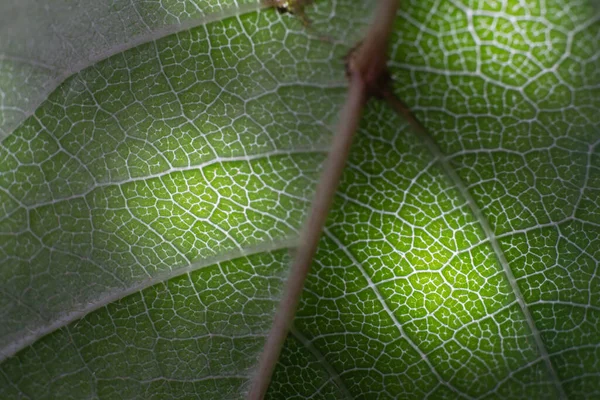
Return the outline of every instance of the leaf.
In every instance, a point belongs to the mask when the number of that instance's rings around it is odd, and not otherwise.
[[[68,79],[3,141],[0,150],[0,257],[2,268],[0,350],[3,360],[25,349],[2,365],[0,397],[24,396],[41,397],[137,396],[156,391],[170,397],[189,390],[229,396],[243,389],[268,330],[287,263],[287,248],[293,244],[312,193],[312,186],[329,141],[329,130],[345,91],[341,59],[345,46],[328,44],[307,34],[299,21],[270,12],[247,12],[229,19],[216,3],[197,19],[194,13],[180,26],[164,28],[160,19],[128,50],[116,39],[100,52],[116,54],[82,69]],[[88,7],[110,19],[101,30],[124,40],[130,38],[111,29],[122,22],[131,7],[113,12],[93,2],[76,7],[74,19]],[[340,20],[332,7],[320,9],[332,27],[343,31],[361,18]],[[178,5],[181,14],[194,3],[164,3],[165,12]],[[63,7],[48,14],[70,20]],[[53,355],[48,358],[38,354],[37,346],[46,347]],[[75,23],[72,41],[99,39],[78,37]],[[67,39],[58,49],[77,47]]]
[[[69,79],[4,141],[0,150],[2,295],[2,336],[7,350],[33,330],[33,340],[47,330],[61,327],[7,360],[0,367],[0,397],[97,397],[214,398],[242,392],[268,325],[288,258],[286,250],[303,217],[326,145],[328,128],[344,95],[339,57],[347,47],[308,39],[299,22],[268,11],[221,20],[142,45],[95,64]],[[598,359],[599,170],[600,24],[588,3],[553,0],[537,3],[408,2],[397,21],[391,64],[399,95],[418,113],[437,145],[425,143],[387,105],[370,102],[296,320],[268,397],[272,398],[477,398],[594,397],[600,394]],[[360,7],[333,1],[337,18],[321,3],[314,12],[315,30],[349,40],[354,19],[344,13],[367,14]],[[209,77],[196,76],[211,65],[218,66]]]
[[[52,0],[45,1],[42,8],[36,0],[4,1],[1,6],[0,23],[2,29],[0,67],[1,72],[0,138],[8,134],[25,119],[34,113],[40,104],[68,77],[110,56],[147,42],[190,28],[258,8],[260,4],[255,0],[239,0],[235,2],[225,0],[199,1],[179,1],[167,0],[158,2],[128,1],[124,0],[108,1],[83,0],[76,4]]]
[[[438,145],[429,144],[413,134],[387,104],[369,104],[340,192],[295,323],[303,338],[292,334],[274,383],[274,398],[314,398],[306,391],[300,373],[290,374],[298,358],[311,356],[304,343],[316,350],[354,398],[596,398],[600,392],[598,301],[600,244],[598,188],[599,166],[600,110],[600,23],[585,3],[551,1],[521,7],[517,2],[466,4],[455,2],[410,2],[399,17],[391,63],[399,95],[413,108]]]

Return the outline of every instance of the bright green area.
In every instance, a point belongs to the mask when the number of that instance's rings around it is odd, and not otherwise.
[[[306,212],[331,130],[344,95],[341,59],[346,47],[307,37],[299,21],[267,11],[222,20],[148,43],[107,59],[70,78],[0,146],[0,296],[2,348],[17,346],[22,337],[57,323],[62,327],[0,364],[0,398],[45,398],[239,398],[247,387],[276,305],[289,259],[286,239],[295,236]],[[424,122],[445,159],[436,158],[429,147],[384,102],[369,103],[294,324],[268,395],[269,399],[340,398],[374,399],[473,398],[595,398],[600,396],[600,62],[600,20],[586,1],[553,0],[524,2],[443,1],[405,2],[394,33],[390,62],[397,92]],[[321,4],[310,14],[317,30],[348,41],[365,13],[350,1],[333,2],[338,18],[330,21],[330,5]],[[58,322],[90,304],[100,308],[67,325]]]
[[[312,195],[312,190],[344,88],[330,84],[337,78],[331,64],[342,64],[328,44],[329,53],[296,67],[304,58],[288,51],[285,23],[293,25],[299,21],[279,19],[273,12],[247,15],[242,19],[230,19],[152,42],[114,56],[71,77],[0,147],[0,180],[3,203],[0,233],[3,289],[0,302],[5,310],[0,335],[2,347],[86,304],[102,303],[107,293],[122,292],[157,274],[176,274],[177,269],[204,260],[230,258],[255,246],[282,246],[271,243],[295,237]],[[325,45],[299,31],[296,41],[316,52]],[[287,64],[286,74],[278,74],[281,64]]]

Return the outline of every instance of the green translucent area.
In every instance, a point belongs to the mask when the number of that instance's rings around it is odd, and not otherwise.
[[[172,324],[140,336],[156,337],[152,350],[141,344],[142,351],[125,339],[115,344],[108,319],[102,328],[74,332],[83,322],[61,328],[79,316],[154,283],[243,254],[279,249],[292,243],[303,220],[345,90],[342,55],[347,47],[322,40],[305,30],[300,20],[268,10],[237,16],[227,12],[202,25],[202,14],[241,4],[214,2],[195,9],[191,2],[131,3],[151,28],[196,17],[200,27],[167,36],[160,29],[143,44],[110,57],[71,76],[0,145],[0,319],[0,353],[3,359],[32,342],[36,343],[8,361],[0,390],[8,399],[20,391],[53,397],[71,396],[187,398],[194,393],[210,398],[239,394],[241,386],[246,386],[276,301],[284,262],[269,266],[266,288],[253,281],[259,277],[246,276],[244,299],[212,280],[199,296],[216,299],[224,305],[219,315],[205,315],[209,342],[186,342],[161,332]],[[308,13],[321,33],[355,31],[368,19],[368,6],[344,2],[326,4]],[[75,352],[81,354],[74,371],[69,370],[73,352],[61,353],[66,331],[80,341]],[[209,368],[215,376],[198,374],[191,355],[196,352],[210,362]],[[180,313],[181,303],[144,303],[147,314],[159,306]],[[126,11],[118,1],[106,18],[119,18]],[[101,345],[79,351],[94,334]],[[15,71],[5,68],[0,83],[8,83]],[[107,37],[102,46],[121,45],[117,37]],[[187,323],[200,324],[199,315],[188,315]],[[239,278],[229,270],[222,275],[235,281]],[[131,326],[127,332],[135,337],[138,327]],[[182,364],[192,372],[181,376]],[[126,348],[122,356],[113,355],[119,348]],[[44,353],[52,339],[58,344]],[[57,328],[60,332],[38,339]],[[157,326],[166,318],[157,316]],[[169,17],[160,21],[165,10]]]
[[[438,165],[433,163],[429,151],[392,111],[379,104],[371,103],[353,149],[336,204],[330,218],[296,321],[297,328],[304,332],[355,397],[360,398],[423,398],[430,394],[434,398],[486,397],[502,391],[504,396],[526,398],[554,390],[524,317],[500,264],[468,207]]]
[[[302,157],[297,155],[264,157],[249,161],[240,161],[210,165],[200,170],[195,168],[147,179],[134,180],[120,185],[108,185],[93,190],[88,194],[36,207],[26,212],[15,213],[3,226],[3,254],[11,261],[14,271],[3,269],[3,280],[9,284],[5,292],[37,307],[43,315],[51,315],[75,299],[92,302],[104,292],[127,289],[133,283],[178,266],[185,266],[194,261],[215,258],[227,252],[232,253],[276,239],[293,236],[302,219],[312,181],[310,176],[321,159],[306,154]],[[61,285],[47,284],[59,278]],[[14,304],[11,312],[18,313],[20,309]],[[9,229],[20,228],[20,235]],[[29,313],[20,317],[36,318]],[[76,270],[73,276],[63,274]],[[42,303],[37,302],[39,298],[47,299]]]
[[[523,12],[510,1],[493,12],[473,11],[474,32],[481,58],[468,61],[468,53],[464,53],[465,62],[454,64],[449,77],[443,78],[437,73],[427,71],[428,63],[410,66],[412,76],[418,76],[418,90],[407,91],[403,96],[408,103],[417,107],[422,118],[457,172],[500,241],[500,246],[517,281],[521,293],[562,387],[567,396],[593,398],[599,395],[598,378],[600,371],[595,350],[600,342],[598,282],[598,225],[600,160],[598,156],[600,63],[597,57],[600,51],[600,25],[586,2],[543,1],[542,17],[530,19],[537,14],[531,8]],[[486,98],[487,108],[473,107],[473,100]],[[470,77],[473,62],[482,74]],[[397,63],[405,56],[398,53]]]
[[[270,11],[226,19],[141,45],[100,62],[71,77],[0,146],[0,275],[4,284],[0,300],[3,308],[0,348],[10,347],[68,314],[84,308],[111,293],[128,291],[144,280],[200,260],[228,258],[254,246],[277,248],[277,243],[295,236],[304,216],[343,93],[343,87],[332,83],[341,77],[340,47],[308,37],[304,31],[287,32],[299,22]],[[311,52],[310,61],[302,55]]]
[[[39,340],[36,344],[4,362],[0,368],[0,396],[5,399],[23,396],[39,399],[78,399],[97,396],[101,398],[149,398],[164,399],[197,397],[209,399],[225,396],[238,399],[244,390],[269,328],[283,278],[289,262],[286,250],[251,256],[217,264],[176,277],[109,304],[82,319],[66,326]]]
[[[452,399],[461,398],[512,398],[599,398],[600,254],[600,156],[598,141],[600,121],[600,27],[586,1],[466,1],[406,1],[393,36],[391,66],[397,91],[423,121],[446,159],[435,159],[421,140],[385,104],[370,103],[354,146],[295,323],[271,385],[268,398]],[[341,56],[344,48],[308,38],[299,21],[269,12],[226,20],[152,42],[93,66],[69,80],[0,149],[0,242],[2,294],[0,306],[3,327],[46,326],[55,321],[57,312],[115,290],[120,293],[152,275],[165,282],[102,308],[40,340],[0,365],[0,397],[15,398],[22,392],[32,397],[97,395],[106,398],[239,398],[252,372],[276,302],[288,259],[282,251],[213,265],[220,257],[229,258],[267,241],[274,249],[284,245],[277,241],[295,233],[304,215],[322,159],[329,129],[343,97]],[[315,29],[342,41],[359,28],[351,19],[327,24],[331,6],[319,4],[310,14]],[[176,269],[196,259],[205,267],[190,278]],[[365,11],[353,2],[335,2],[337,11],[350,15]]]
[[[598,361],[600,282],[598,278],[600,158],[598,149],[600,66],[598,62],[600,26],[585,2],[504,2],[408,2],[396,24],[392,61],[396,91],[423,121],[493,232],[493,239],[481,231],[483,221],[474,216],[464,197],[414,136],[397,119],[373,105],[367,113],[340,190],[296,324],[324,355],[355,398],[458,398],[462,395],[478,398],[558,398],[560,389],[570,398],[595,398],[600,394]],[[518,293],[508,284],[505,268],[515,275]],[[498,240],[500,253],[493,249],[492,240]],[[543,361],[542,352],[549,353],[549,362]],[[531,329],[540,333],[537,343]]]

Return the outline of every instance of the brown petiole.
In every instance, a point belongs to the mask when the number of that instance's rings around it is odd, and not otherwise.
[[[266,393],[282,347],[292,324],[304,285],[305,280],[309,272],[325,222],[346,163],[354,134],[358,127],[364,106],[371,96],[383,98],[386,91],[390,86],[390,77],[386,67],[386,54],[388,40],[399,4],[399,0],[380,0],[373,23],[362,43],[351,51],[346,60],[346,70],[349,81],[348,95],[340,117],[340,121],[316,191],[309,217],[301,234],[300,241],[273,324],[260,359],[258,368],[247,398],[251,400],[261,400]],[[296,6],[295,13],[304,13],[304,6],[311,1],[274,1],[273,6]]]

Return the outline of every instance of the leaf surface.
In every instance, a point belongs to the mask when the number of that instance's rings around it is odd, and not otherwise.
[[[147,41],[82,69],[62,83],[36,111],[3,140],[0,150],[1,211],[0,222],[0,256],[2,268],[0,350],[3,360],[22,350],[21,355],[29,358],[40,344],[53,354],[50,358],[34,356],[21,364],[19,356],[5,361],[2,377],[3,398],[21,393],[30,397],[59,396],[78,398],[99,395],[145,396],[159,386],[170,397],[189,390],[233,395],[243,390],[270,323],[285,271],[287,248],[293,244],[313,192],[312,186],[329,143],[330,131],[345,91],[341,57],[346,46],[328,44],[307,33],[298,20],[271,11],[222,13],[216,2],[196,27],[171,34],[157,23]],[[333,4],[316,14],[336,31],[369,19],[351,10],[341,20]],[[194,348],[201,358],[175,361]],[[108,13],[105,18],[121,18],[121,13]],[[110,50],[123,48],[123,43],[114,43]]]
[[[142,13],[153,33],[176,21],[197,18],[201,26],[159,36],[82,69],[59,86],[32,116],[2,123],[18,125],[0,147],[2,315],[1,342],[6,359],[0,368],[1,397],[237,398],[245,390],[277,301],[296,233],[305,215],[345,87],[341,58],[366,21],[368,5],[336,1],[320,3],[310,14],[315,30],[347,44],[320,41],[296,20],[267,10],[231,16],[232,4],[196,9],[194,3],[172,2]],[[292,330],[269,392],[269,398],[592,398],[598,395],[600,215],[600,119],[600,21],[589,3],[556,0],[537,2],[406,2],[396,22],[390,64],[398,93],[414,110],[434,140],[415,135],[388,105],[370,102]],[[114,49],[124,42],[117,40],[107,47]]]
[[[308,353],[300,344],[306,342],[327,360],[326,364],[353,398],[593,398],[598,395],[599,287],[598,180],[599,176],[600,104],[600,20],[586,2],[409,2],[397,22],[391,62],[397,92],[411,107],[429,131],[434,143],[417,136],[386,104],[370,103],[359,134],[295,323],[295,329],[304,335],[301,341],[292,334],[275,381],[273,398],[308,398],[302,379],[289,379],[293,361]]]

